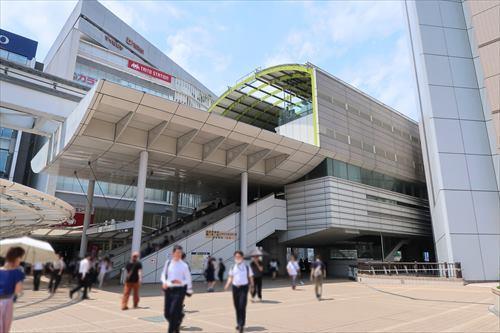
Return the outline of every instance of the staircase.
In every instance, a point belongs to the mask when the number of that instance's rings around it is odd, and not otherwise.
[[[149,243],[163,243],[165,239],[168,239],[170,244],[183,238],[192,233],[212,224],[229,215],[239,210],[235,203],[232,203],[214,211],[196,218],[190,221],[180,221],[168,226],[161,230],[157,230],[142,237],[141,247],[141,251],[145,250]],[[131,243],[128,243],[123,246],[114,249],[104,254],[110,258],[112,265],[112,269],[108,274],[109,278],[113,278],[119,275],[125,264],[129,261],[131,254]]]
[[[142,258],[143,278],[143,283],[159,283],[161,274],[164,264],[169,257],[175,244],[181,245],[186,253],[186,261],[190,266],[194,281],[203,279],[204,260],[208,255],[218,258],[222,258],[227,267],[231,264],[234,251],[238,249],[238,237],[240,212],[234,212],[212,224],[205,227],[165,247],[160,250]],[[286,204],[285,200],[278,199],[272,194],[249,205],[248,210],[247,242],[245,252],[253,250],[258,242],[279,230],[286,230],[287,225],[286,218]]]

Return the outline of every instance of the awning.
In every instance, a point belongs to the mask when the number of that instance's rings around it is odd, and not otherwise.
[[[107,81],[99,81],[87,95],[59,129],[31,161],[33,172],[47,172],[55,174],[87,178],[94,177],[101,181],[128,183],[137,176],[139,153],[145,150],[149,151],[148,178],[150,182],[180,180],[184,182],[210,178],[238,179],[241,172],[248,171],[250,181],[261,184],[280,185],[289,183],[305,175],[324,159],[319,147],[298,141],[252,125],[219,115],[215,112],[207,112]]]
[[[71,220],[74,214],[74,208],[67,203],[53,196],[44,193],[29,187],[0,178],[0,238],[16,236],[26,234],[30,231],[45,226],[57,224]]]

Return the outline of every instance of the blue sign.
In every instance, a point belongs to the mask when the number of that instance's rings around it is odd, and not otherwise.
[[[24,56],[30,60],[35,57],[37,48],[38,42],[10,32],[0,29],[0,48],[13,53]]]

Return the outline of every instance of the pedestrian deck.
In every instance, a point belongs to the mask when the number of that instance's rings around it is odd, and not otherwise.
[[[330,281],[324,285],[324,298],[320,302],[315,299],[312,285],[299,286],[296,292],[285,286],[286,281],[264,281],[264,303],[249,303],[247,315],[247,332],[498,332],[500,327],[499,318],[487,310],[494,301],[494,296],[488,288],[471,285],[366,285],[361,283],[344,281]],[[157,285],[143,286],[143,296],[140,304],[142,308],[120,311],[120,286],[112,286],[102,290],[92,290],[91,300],[79,302],[53,311],[14,321],[12,332],[166,332],[166,322],[162,319],[163,300]],[[234,332],[235,320],[230,291],[212,293],[201,292],[186,300],[187,317],[183,324],[183,331],[223,332]],[[61,288],[60,295],[67,295],[67,288]]]

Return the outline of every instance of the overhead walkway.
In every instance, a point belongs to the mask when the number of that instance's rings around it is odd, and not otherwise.
[[[190,266],[194,280],[203,279],[204,258],[208,255],[218,258],[222,258],[226,266],[231,264],[234,251],[239,249],[238,233],[240,226],[240,212],[235,212],[214,223],[206,226],[147,256],[142,259],[144,283],[159,283],[164,263],[169,257],[175,244],[181,245],[186,253],[186,259]],[[258,242],[278,231],[286,231],[286,201],[275,198],[274,193],[253,203],[248,206],[247,241],[244,252],[248,252],[255,248]]]
[[[231,214],[239,210],[235,203],[233,203],[203,215],[203,211],[197,212],[201,215],[191,220],[192,216],[188,216],[181,218],[175,223],[168,225],[164,228],[159,230],[155,230],[142,236],[141,253],[147,251],[148,247],[154,245],[164,246],[186,237],[186,236],[218,221]],[[121,270],[131,257],[131,244],[128,243],[123,246],[114,249],[104,254],[109,257],[112,263],[112,269],[109,273],[108,277],[114,277],[118,275]],[[127,223],[133,225],[134,221],[122,222]],[[87,234],[91,229],[89,227]]]

